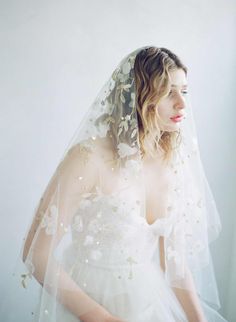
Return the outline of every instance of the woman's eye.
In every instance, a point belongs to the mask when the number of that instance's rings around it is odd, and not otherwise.
[[[188,91],[184,90],[186,91],[182,91],[182,94],[187,95],[188,93]],[[168,95],[169,97],[172,93],[173,95],[173,91],[171,91],[173,90],[169,91]]]

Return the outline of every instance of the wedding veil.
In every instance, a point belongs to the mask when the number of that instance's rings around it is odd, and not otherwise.
[[[116,207],[130,207],[130,213],[146,220],[145,207],[145,189],[142,184],[143,174],[142,154],[139,137],[139,121],[136,108],[136,99],[134,67],[136,57],[141,51],[150,50],[151,46],[146,46],[137,49],[122,59],[91,105],[62,156],[56,169],[35,209],[34,215],[28,226],[15,271],[12,275],[12,283],[17,291],[11,291],[10,297],[6,297],[3,316],[5,321],[16,321],[19,314],[15,300],[22,301],[19,309],[24,313],[24,322],[33,320],[37,315],[37,321],[55,321],[61,304],[65,305],[67,297],[73,302],[73,297],[82,290],[91,296],[96,285],[92,285],[89,280],[83,281],[76,281],[80,268],[78,259],[81,258],[81,265],[94,264],[107,260],[94,236],[100,235],[105,244],[110,232],[110,225],[100,227],[95,219],[103,214],[97,213],[93,221],[89,223],[90,232],[85,231],[82,213],[86,214],[86,208],[97,198],[106,194],[108,202],[120,190],[128,186],[131,193],[122,194],[122,202]],[[190,268],[201,301],[217,310],[220,305],[210,251],[209,244],[219,236],[221,225],[215,202],[206,178],[200,157],[197,136],[190,99],[186,96],[186,106],[187,118],[180,124],[181,143],[173,152],[173,156],[169,166],[173,178],[168,197],[168,206],[165,213],[153,224],[153,230],[157,236],[163,236],[165,253],[165,280],[171,287],[186,288],[186,267]],[[93,309],[92,302],[78,303],[77,308],[79,315]],[[116,246],[120,236],[116,235],[114,239],[113,252],[116,252]],[[116,217],[116,209],[111,207],[111,215]],[[157,54],[162,52],[162,48],[158,48]],[[110,296],[116,296],[110,289]],[[155,196],[158,200],[158,190]]]

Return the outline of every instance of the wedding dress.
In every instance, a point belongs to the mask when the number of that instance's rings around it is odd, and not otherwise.
[[[151,224],[147,222],[145,209],[143,209],[143,200],[145,193],[142,184],[142,178],[137,176],[135,182],[129,183],[135,171],[140,174],[139,164],[132,160],[123,170],[123,176],[119,176],[115,191],[107,193],[102,192],[98,186],[93,192],[82,195],[79,206],[72,220],[70,229],[71,239],[62,241],[63,247],[63,253],[61,254],[59,244],[55,257],[62,263],[65,270],[79,286],[85,292],[103,306],[110,312],[128,322],[135,322],[188,321],[186,316],[171,287],[166,280],[160,264],[159,243],[159,236],[169,236],[173,223],[171,218],[159,218]],[[44,298],[45,304],[44,317],[41,321],[75,322],[80,320],[61,305],[57,306],[55,311],[47,306],[49,295]],[[202,302],[202,306],[209,321],[227,321],[215,311],[210,308],[206,303]],[[177,168],[170,168],[168,174],[172,177]],[[52,227],[52,222],[47,222],[48,228]],[[169,193],[170,201],[174,199]],[[168,207],[173,206],[173,201]]]
[[[73,242],[69,243],[68,247],[63,255],[65,269],[73,278],[83,290],[106,308],[113,314],[120,317],[129,322],[186,321],[185,315],[180,306],[173,292],[164,280],[164,276],[160,266],[158,252],[158,237],[163,229],[158,221],[150,225],[141,214],[140,203],[135,194],[132,199],[133,186],[131,190],[131,196],[127,199],[129,188],[125,186],[111,195],[107,195],[99,191],[86,195],[82,200],[73,220],[71,230]],[[55,313],[55,321],[74,322],[79,320],[61,306]]]

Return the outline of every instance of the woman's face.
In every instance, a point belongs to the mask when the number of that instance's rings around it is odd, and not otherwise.
[[[175,131],[179,129],[180,123],[183,119],[185,115],[185,109],[186,105],[185,101],[185,97],[187,93],[187,82],[185,72],[181,69],[177,69],[169,72],[170,76],[170,88],[169,92],[166,96],[162,98],[160,102],[158,103],[157,108],[159,115],[165,124],[159,124],[161,130],[166,131]],[[177,115],[180,118],[176,118]]]

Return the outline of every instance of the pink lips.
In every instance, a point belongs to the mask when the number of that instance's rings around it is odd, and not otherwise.
[[[175,122],[180,122],[183,118],[185,116],[181,115],[177,115],[179,116],[171,117],[170,119]]]

